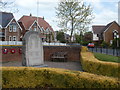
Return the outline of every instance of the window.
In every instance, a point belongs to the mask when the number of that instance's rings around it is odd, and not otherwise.
[[[13,36],[13,41],[16,41],[16,36]]]
[[[99,34],[97,34],[97,37],[99,37]]]
[[[10,35],[9,37],[9,41],[12,41],[12,37]]]
[[[0,35],[5,35],[4,32],[0,32]]]
[[[13,28],[11,24],[9,27],[9,32],[13,32],[12,31]]]
[[[37,31],[37,28],[35,26],[34,31]]]
[[[113,33],[113,39],[116,39],[118,35],[118,31],[116,30],[114,30]]]
[[[44,38],[42,38],[42,43],[44,40]]]
[[[13,28],[13,32],[16,32],[17,28],[18,27],[14,25]]]
[[[110,40],[110,44],[113,44],[113,40]]]

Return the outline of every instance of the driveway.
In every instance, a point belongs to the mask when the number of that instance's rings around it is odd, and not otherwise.
[[[53,68],[60,68],[72,70],[79,71],[83,71],[81,65],[79,61],[71,62],[56,62],[46,61],[44,62],[45,66]],[[6,62],[2,63],[2,66],[4,66],[8,67],[13,66],[22,67],[21,62],[19,61],[12,61],[10,62]]]

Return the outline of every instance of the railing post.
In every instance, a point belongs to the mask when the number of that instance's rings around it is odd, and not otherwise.
[[[119,53],[118,49],[116,49],[116,53],[117,57],[119,57]]]
[[[93,49],[92,47],[92,51],[93,53]]]
[[[113,49],[113,57],[114,55],[114,47]]]
[[[96,53],[97,51],[97,46],[96,48]]]
[[[102,47],[100,49],[102,54]]]
[[[116,56],[118,56],[118,50],[116,48]]]
[[[106,54],[108,54],[108,48],[106,46]]]

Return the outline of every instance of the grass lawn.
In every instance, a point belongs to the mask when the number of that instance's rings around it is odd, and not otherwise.
[[[109,55],[98,53],[94,53],[94,56],[98,59],[102,61],[113,62],[115,62],[120,63],[120,57],[116,57],[116,56]]]

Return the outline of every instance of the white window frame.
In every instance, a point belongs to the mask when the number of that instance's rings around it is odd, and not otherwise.
[[[114,37],[113,35],[113,38],[116,39],[118,34],[118,30],[114,30],[113,33]]]
[[[9,32],[12,32],[13,28],[13,26],[11,25],[9,25]]]
[[[37,31],[37,27],[34,27],[34,31]]]
[[[13,25],[13,32],[16,32],[17,30],[17,26],[15,25]]]
[[[12,36],[9,36],[9,41],[12,41]]]
[[[13,36],[13,41],[16,41],[16,36]]]

